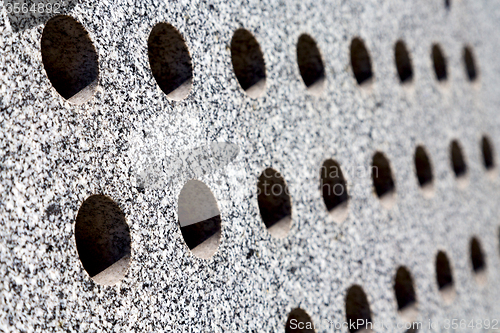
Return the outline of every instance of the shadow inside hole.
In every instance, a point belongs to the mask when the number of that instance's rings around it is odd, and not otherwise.
[[[158,23],[152,30],[148,39],[148,54],[151,70],[154,77],[159,86],[166,95],[173,100],[179,101],[187,97],[192,87],[192,63],[188,48],[182,36],[175,27],[166,23]]]
[[[340,223],[347,217],[348,207],[348,199],[347,184],[339,164],[335,161],[331,160],[326,160],[321,169],[321,188],[324,202],[328,211],[329,211],[336,222]]]
[[[424,190],[432,191],[433,180],[433,176],[432,167],[427,152],[423,146],[418,146],[415,152],[414,159],[417,176],[420,187]]]
[[[395,193],[395,185],[389,161],[382,152],[377,152],[374,156],[372,162],[372,180],[376,195],[382,200],[384,205],[388,208],[393,204]]]
[[[451,153],[451,158],[452,166],[454,173],[457,178],[464,178],[467,173],[467,165],[466,165],[462,150],[458,141],[454,140],[455,141],[452,141],[450,149]]]
[[[403,41],[397,41],[395,48],[395,55],[396,65],[401,84],[402,83],[407,83],[412,81],[413,76],[413,72],[411,60],[406,46]]]
[[[78,253],[83,266],[90,276],[100,284],[114,284],[124,276],[128,268],[131,251],[131,244],[130,231],[123,212],[113,200],[103,195],[93,195],[83,202],[80,208],[76,219],[75,230],[75,237]]]
[[[491,170],[495,168],[495,163],[493,149],[489,139],[485,136],[484,136],[481,141],[481,147],[483,158],[483,164],[486,170]]]
[[[265,89],[266,73],[264,57],[259,44],[253,35],[248,31],[244,29],[237,29],[234,34],[231,43],[231,50],[232,62],[236,77],[243,90],[245,90],[250,97],[257,97],[261,95]]]
[[[184,186],[179,195],[178,206],[178,211],[179,223],[184,241],[193,254],[198,257],[203,259],[207,259],[214,255],[219,246],[221,237],[221,218],[219,209],[215,198],[209,188],[203,182],[195,180],[190,180]]]
[[[92,42],[85,28],[78,21],[68,16],[60,15],[54,17],[47,22],[43,31],[41,41],[41,51],[43,64],[48,77],[53,86],[62,97],[74,103],[82,103],[89,99],[95,91],[97,85],[98,75],[98,59],[96,51]]]
[[[370,56],[367,50],[363,41],[359,38],[354,38],[352,41],[350,50],[351,54],[351,63],[352,69],[358,84],[361,85],[370,82],[373,76],[372,67]]]
[[[309,315],[303,310],[299,308],[295,308],[297,309],[292,310],[289,315],[286,324],[285,329],[285,333],[314,333],[315,329],[314,325]]]
[[[435,265],[436,263],[436,276],[439,290],[443,297],[446,302],[451,302],[453,299],[455,294],[454,289],[454,282],[452,273],[450,263],[447,256],[444,252],[440,251],[437,255]]]
[[[302,34],[299,38],[297,45],[297,60],[301,76],[306,87],[314,92],[319,93],[323,88],[325,80],[325,70],[321,54],[314,39],[308,35]]]
[[[474,56],[470,47],[465,47],[463,53],[463,58],[466,71],[468,79],[472,82],[476,81],[478,75],[476,67],[476,64]]]
[[[436,77],[438,81],[443,81],[447,80],[447,67],[446,60],[439,45],[435,44],[432,48],[432,56],[434,69]]]
[[[6,14],[13,31],[17,33],[26,29],[30,29],[43,24],[55,15],[61,15],[70,13],[77,3],[77,0],[3,0],[6,11]]]
[[[412,322],[416,319],[418,314],[417,309],[417,303],[413,280],[411,275],[409,271],[404,267],[400,267],[397,271],[395,279],[394,289],[398,306],[398,310],[402,318],[407,322]]]
[[[351,287],[348,291],[345,302],[346,306],[346,315],[347,323],[349,327],[349,332],[352,333],[363,331],[372,331],[372,323],[371,312],[369,304],[365,293],[361,287],[357,285]]]
[[[267,168],[260,176],[258,180],[258,203],[261,216],[269,232],[276,238],[283,238],[288,234],[291,223],[291,211],[292,213],[291,203],[287,186],[282,176],[275,169]]]

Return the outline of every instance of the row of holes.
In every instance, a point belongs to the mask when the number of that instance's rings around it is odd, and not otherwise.
[[[102,195],[93,195],[82,204],[76,220],[75,237],[79,255],[85,269],[98,282],[104,284],[113,284],[125,274],[130,257],[130,232],[123,213],[114,201]],[[218,248],[221,240],[221,217],[217,202],[211,191],[202,181],[190,180],[184,186],[179,195],[178,202],[178,221],[184,241],[194,255],[200,258],[207,259],[214,255]],[[276,238],[283,238],[287,236],[292,224],[292,207],[287,185],[283,177],[274,169],[268,168],[259,176],[257,184],[257,199],[261,217],[269,233]],[[326,160],[320,171],[321,177],[320,186],[326,208],[336,222],[343,222],[348,214],[348,202],[347,183],[339,164],[333,160]],[[384,207],[391,208],[395,201],[395,186],[389,161],[383,153],[378,152],[373,155],[371,171],[374,191]],[[418,146],[415,151],[414,160],[417,180],[425,195],[432,193],[433,175],[430,160],[423,146]],[[450,146],[450,154],[453,171],[458,180],[463,180],[467,172],[467,166],[459,144],[455,139]],[[485,169],[490,171],[494,169],[495,165],[491,143],[487,137],[481,139],[481,147]]]
[[[53,86],[61,96],[75,103],[83,103],[91,97],[96,89],[99,72],[97,53],[85,28],[73,18],[61,15],[48,20],[42,35],[41,46],[42,59],[46,73]],[[182,100],[188,96],[192,86],[193,71],[190,53],[182,36],[171,24],[159,23],[152,30],[148,39],[148,55],[152,74],[162,91],[173,100]],[[231,53],[234,72],[241,87],[251,97],[260,97],[264,91],[266,84],[266,71],[264,57],[259,44],[253,35],[245,29],[239,29],[234,33],[231,43]],[[306,34],[301,34],[297,44],[297,62],[303,82],[311,93],[318,94],[322,92],[326,81],[325,69],[320,51],[314,39]],[[351,67],[358,85],[365,85],[373,81],[374,76],[370,56],[364,42],[359,38],[353,38],[350,48]],[[394,54],[397,72],[402,83],[410,83],[413,78],[413,70],[411,58],[404,42],[399,40],[395,46]],[[446,59],[439,45],[434,44],[432,48],[432,57],[436,78],[440,81],[445,81],[448,76]],[[470,47],[464,47],[463,58],[468,80],[476,81],[477,73],[473,53]]]
[[[417,325],[414,324],[418,317],[418,308],[417,297],[412,276],[410,272],[406,267],[401,266],[397,269],[393,286],[398,312],[402,320],[407,324],[408,332],[415,332]],[[373,331],[372,315],[367,296],[362,287],[358,285],[354,285],[349,288],[345,300],[345,314],[350,333],[356,333],[364,330]],[[448,304],[452,302],[456,294],[454,286],[454,280],[450,262],[445,252],[439,251],[436,257],[435,264],[435,271],[437,284],[439,291],[445,302]],[[285,327],[285,333],[315,333],[315,326],[310,317],[302,308],[296,308],[289,313]],[[477,238],[474,237],[470,242],[470,260],[475,279],[480,285],[486,284],[486,264],[483,251]]]

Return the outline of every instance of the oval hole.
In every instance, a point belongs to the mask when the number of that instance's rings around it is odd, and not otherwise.
[[[192,63],[188,48],[182,36],[175,27],[167,23],[158,23],[152,30],[148,39],[148,53],[149,61],[152,73],[157,83],[163,92],[171,99],[177,101],[184,99],[188,96],[192,86]]]
[[[352,333],[363,331],[372,331],[373,326],[371,316],[371,312],[369,304],[365,293],[361,287],[357,285],[351,287],[348,291],[345,302],[346,306],[346,316],[347,322],[349,326],[349,332]]]
[[[464,47],[463,55],[463,59],[466,72],[468,80],[472,82],[476,81],[478,74],[476,66],[475,58],[473,54],[472,49],[469,47]]]
[[[381,201],[382,205],[387,208],[391,208],[395,202],[395,185],[389,161],[382,152],[378,152],[373,156],[372,165],[372,179],[375,192],[377,196]]]
[[[297,49],[297,60],[301,76],[304,83],[310,92],[314,94],[320,94],[324,88],[325,78],[325,69],[320,51],[314,39],[307,34],[303,34],[298,38]]]
[[[370,56],[366,47],[363,41],[359,38],[354,38],[352,41],[350,50],[351,56],[351,64],[354,75],[358,84],[360,85],[365,84],[370,82],[373,76],[372,67]]]
[[[432,167],[427,152],[423,146],[418,146],[415,151],[414,160],[417,177],[420,186],[424,192],[424,194],[431,195],[433,191],[433,176]]]
[[[196,180],[190,180],[184,186],[179,195],[178,206],[178,213],[179,223],[184,240],[186,244],[194,255],[203,259],[207,259],[213,256],[219,247],[221,236],[221,218],[219,209],[215,198],[209,188],[203,182]]]
[[[454,286],[454,282],[450,263],[447,256],[443,251],[439,251],[437,255],[435,265],[437,282],[439,290],[444,300],[449,303],[453,300],[455,295]]]
[[[395,54],[396,66],[399,77],[401,83],[408,83],[412,81],[413,75],[412,63],[410,57],[409,53],[404,42],[402,41],[398,41],[395,46]]]
[[[80,23],[71,17],[63,15],[59,15],[50,19],[46,24],[42,34],[41,43],[41,50],[42,60],[47,76],[55,89],[62,97],[71,102],[77,104],[84,103],[92,97],[96,90],[99,74],[98,57],[96,51],[87,31]]]
[[[268,168],[262,172],[258,180],[258,203],[262,219],[271,235],[276,238],[283,238],[287,236],[291,226],[291,211],[292,213],[291,203],[287,186],[284,179],[279,172],[271,168]]]
[[[266,73],[264,57],[259,44],[253,35],[248,31],[244,29],[237,29],[234,34],[231,43],[231,52],[233,68],[238,81],[243,90],[251,97],[256,98],[260,96],[265,91],[266,77]]]
[[[470,258],[474,274],[477,282],[483,285],[486,283],[486,263],[483,250],[481,245],[479,241],[476,237],[473,237],[470,242]]]
[[[414,289],[414,285],[412,277],[409,271],[404,267],[399,267],[397,271],[395,279],[394,290],[398,306],[398,311],[402,318],[407,322],[412,322],[416,319],[418,314],[416,294]]]
[[[125,219],[125,215],[117,204],[111,199],[103,195],[93,195],[83,202],[78,212],[75,227],[75,237],[78,254],[84,268],[94,281],[102,285],[113,285],[120,281],[125,275],[129,267],[131,250],[131,240],[129,227]]]
[[[435,44],[432,48],[432,56],[435,74],[438,81],[442,82],[447,80],[447,67],[446,60],[441,49],[439,45]]]
[[[305,311],[299,308],[295,308],[297,309],[292,310],[287,318],[287,322],[285,328],[286,333],[315,333],[315,328],[311,318]]]
[[[347,184],[339,164],[333,160],[326,160],[321,169],[321,188],[325,205],[335,222],[340,223],[344,221],[348,213],[348,199]]]
[[[481,141],[481,147],[483,159],[483,164],[486,170],[489,171],[493,170],[495,167],[495,161],[493,147],[488,137],[484,135]]]
[[[450,151],[452,168],[457,179],[462,180],[464,179],[467,173],[467,165],[466,165],[464,156],[460,145],[457,140],[453,140],[450,146]]]

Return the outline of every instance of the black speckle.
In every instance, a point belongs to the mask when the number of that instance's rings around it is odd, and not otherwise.
[[[252,249],[250,249],[246,256],[247,261],[249,259],[254,255],[255,251]]]
[[[41,149],[44,153],[49,154],[51,149],[51,146],[48,144],[42,144],[41,147]]]
[[[46,208],[45,214],[48,216],[54,215],[58,215],[61,214],[61,210],[59,205],[55,203],[50,205]]]

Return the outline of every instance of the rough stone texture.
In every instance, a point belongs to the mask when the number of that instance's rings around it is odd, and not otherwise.
[[[99,57],[99,78],[96,96],[80,106],[67,102],[53,88],[44,71],[40,49],[43,24],[13,29],[3,6],[0,31],[0,332],[283,332],[289,311],[301,306],[319,326],[317,332],[331,332],[325,321],[345,321],[345,294],[350,286],[359,283],[367,294],[374,322],[395,323],[399,318],[392,283],[399,265],[406,266],[414,277],[420,320],[469,319],[500,319],[499,178],[487,175],[481,162],[480,137],[486,133],[500,153],[500,61],[500,5],[494,0],[452,0],[448,11],[441,0],[260,1],[82,1],[68,10],[88,31]],[[77,253],[74,236],[75,220],[81,203],[92,194],[104,194],[114,199],[125,213],[131,231],[132,247],[130,268],[123,280],[113,287],[97,285],[84,270]],[[184,183],[193,177],[205,182],[213,192],[221,211],[222,235],[219,250],[211,260],[194,257],[183,241],[177,221],[177,199]],[[186,100],[171,102],[153,79],[148,61],[147,42],[151,29],[161,20],[170,23],[184,36],[193,61],[193,88]],[[292,203],[292,227],[287,239],[272,239],[259,216],[256,188],[258,175],[268,166],[280,171],[289,186]],[[252,100],[240,87],[232,69],[230,44],[234,30],[243,27],[254,34],[264,53],[267,77],[265,94]],[[199,147],[208,147],[211,142],[229,142],[239,146],[239,156],[222,168],[209,168],[197,174],[187,164],[176,169],[156,168],[161,186],[142,186],[137,174],[149,157],[158,165]],[[330,157],[339,162],[350,187],[349,215],[342,224],[335,224],[326,211],[319,188],[321,164]],[[326,82],[321,96],[312,96],[301,80],[296,60],[296,41],[303,32],[314,37],[324,59]],[[383,151],[391,163],[396,185],[396,205],[388,211],[373,193],[370,172],[365,172],[376,150]],[[349,45],[354,36],[362,37],[371,55],[374,80],[368,87],[359,87],[350,70]],[[434,263],[438,249],[444,249],[451,260],[456,290],[456,299],[447,306],[437,290]],[[434,169],[434,196],[427,199],[422,194],[412,165],[416,144],[425,144]],[[401,87],[393,58],[395,41],[404,39],[414,64],[414,83]],[[467,187],[459,188],[450,165],[449,143],[457,137],[463,147],[469,172]],[[469,257],[469,240],[475,234],[481,242],[486,256],[487,284],[480,288],[474,278]],[[431,45],[439,42],[448,61],[448,83],[438,84],[431,61]],[[468,83],[462,60],[462,48],[466,43],[473,48],[479,73],[478,83]],[[404,332],[393,327],[386,332]]]

